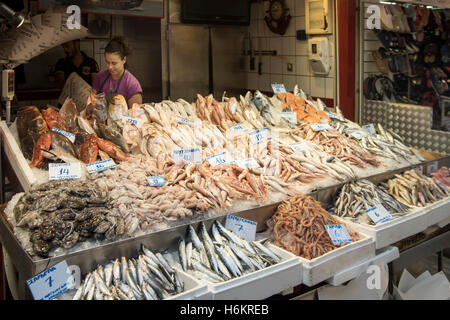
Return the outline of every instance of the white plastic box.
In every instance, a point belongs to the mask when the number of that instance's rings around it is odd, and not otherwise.
[[[375,240],[371,237],[359,232],[362,237],[362,239],[331,251],[321,256],[310,260],[300,257],[298,257],[303,266],[303,283],[309,286],[313,286],[332,277],[336,274],[342,271],[367,260],[375,256]]]
[[[450,198],[446,198],[422,208],[418,208],[409,214],[377,225],[362,224],[345,220],[346,223],[355,231],[361,232],[374,238],[376,242],[376,249],[383,248],[423,231],[429,227],[442,221],[450,217],[450,211],[449,207],[450,202]]]
[[[302,265],[296,256],[291,253],[273,245],[269,244],[269,246],[274,253],[282,259],[280,263],[252,273],[220,283],[213,283],[206,280],[202,280],[207,284],[213,300],[259,300],[264,299],[301,284],[302,282]]]
[[[183,282],[185,287],[183,292],[166,299],[164,300],[212,300],[212,294],[208,289],[207,285],[202,283],[190,275],[181,270],[176,270],[180,280]]]

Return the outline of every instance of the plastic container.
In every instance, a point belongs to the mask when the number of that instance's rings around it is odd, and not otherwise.
[[[179,294],[170,297],[164,300],[212,300],[212,293],[208,290],[208,286],[181,270],[176,269],[179,279],[183,282],[185,287],[185,291]]]
[[[274,253],[283,259],[280,263],[252,273],[220,283],[213,283],[203,280],[208,286],[209,290],[212,294],[214,300],[258,300],[267,298],[273,295],[278,294],[285,290],[301,284],[302,282],[302,265],[296,256],[291,253],[273,245],[269,244]]]
[[[375,256],[375,240],[372,238],[360,232],[362,239],[348,244],[342,247],[336,249],[316,258],[309,260],[301,257],[297,257],[303,266],[303,283],[309,286],[313,286],[332,277],[336,274],[342,271],[367,260]]]

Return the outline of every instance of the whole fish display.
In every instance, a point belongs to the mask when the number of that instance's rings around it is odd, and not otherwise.
[[[440,182],[439,180],[428,177],[420,173],[416,168],[412,170],[406,171],[402,174],[395,174],[395,178],[390,179],[385,183],[380,184],[386,191],[399,201],[410,206],[423,207],[449,196],[449,188]]]
[[[358,181],[345,184],[342,188],[336,201],[335,201],[333,214],[349,219],[353,221],[362,222],[374,225],[373,221],[370,218],[365,211],[375,206],[380,204],[395,218],[406,214],[410,211],[411,207],[403,203],[398,201],[389,194],[369,181],[364,179]]]
[[[80,286],[73,294],[72,300],[162,300],[183,292],[185,290],[184,285],[177,272],[167,265],[159,253],[155,254],[149,249],[142,245],[138,257],[127,259],[124,257],[118,258],[105,265],[100,265],[94,270],[88,273],[84,278]]]
[[[210,282],[223,282],[270,266],[279,263],[281,260],[269,247],[257,241],[248,241],[243,239],[224,227],[221,223],[216,220],[212,226],[211,235],[207,232],[205,225],[201,221],[197,233],[191,225],[188,228],[188,233],[186,238],[180,238],[178,248],[178,259],[184,271],[188,272],[197,271]]]
[[[47,257],[52,249],[61,247],[67,249],[73,247],[76,243],[92,239],[100,240],[104,239],[113,240],[127,232],[124,220],[108,204],[108,195],[97,190],[94,184],[84,181],[71,181],[57,180],[34,187],[20,198],[14,209],[14,217],[18,228],[28,230],[32,253],[42,257]]]
[[[325,229],[325,225],[338,225],[343,223],[338,220],[327,212],[318,201],[314,200],[311,196],[307,196],[299,194],[283,202],[278,207],[276,213],[266,222],[274,239],[274,244],[294,254],[310,260],[320,256],[339,247],[333,244],[330,237]],[[353,241],[359,240],[361,236],[346,226],[347,230]]]
[[[49,132],[48,126],[46,122],[39,111],[37,107],[33,106],[27,106],[29,107],[20,108],[17,113],[17,127],[19,135],[19,139],[21,146],[22,151],[26,159],[31,159],[32,157],[35,144],[41,136],[41,135]]]

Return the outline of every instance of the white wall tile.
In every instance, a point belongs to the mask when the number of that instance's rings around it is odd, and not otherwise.
[[[270,40],[269,44],[270,46],[270,50],[275,50],[277,51],[277,55],[282,55],[283,50],[282,47],[282,37],[271,37]]]
[[[271,84],[276,84],[274,83],[282,84],[283,82],[283,75],[279,74],[280,75],[276,74],[271,74],[270,77]]]
[[[296,79],[297,84],[301,90],[302,89],[306,94],[310,94],[310,77],[306,76],[297,76]]]
[[[265,21],[263,20],[258,20],[258,35],[261,37],[267,37],[271,36],[271,34],[270,30],[267,25]]]
[[[296,41],[295,37],[288,37],[286,36],[281,39],[283,39],[282,48],[282,55],[290,55],[294,56],[296,54],[295,47]]]
[[[271,70],[271,66],[270,62],[271,62],[270,56],[260,56],[262,57],[257,57],[257,62],[261,62],[262,64],[261,69],[263,74],[270,74]],[[256,66],[257,68],[259,67],[257,66]]]
[[[258,79],[259,77],[257,73],[247,73],[247,89],[252,90],[257,90],[258,88]]]
[[[269,7],[269,1],[263,1],[263,6],[262,4],[260,12],[261,18],[261,19],[265,19],[263,18],[267,15],[266,11],[268,11]]]
[[[308,76],[312,75],[311,71],[310,70],[309,62],[306,56],[297,56],[296,59],[296,71],[297,75]]]
[[[325,97],[325,78],[321,77],[311,77],[311,95],[314,97]]]
[[[286,7],[289,9],[289,14],[292,16],[294,16],[295,12],[295,0],[285,0]]]
[[[305,16],[305,0],[295,0],[295,6],[296,16]]]
[[[306,41],[300,40],[296,40],[295,44],[296,48],[296,55],[299,56],[307,56],[308,54],[308,42]]]
[[[250,25],[248,29],[251,35],[251,37],[257,37],[259,35],[258,30],[258,24],[259,24],[258,20],[251,20],[250,23]]]
[[[306,30],[305,17],[303,16],[301,17],[297,17],[295,18],[296,26],[296,30],[303,29],[301,30]]]
[[[267,91],[271,91],[272,90],[271,85],[271,79],[269,74],[264,74],[259,76],[258,83],[259,90]]]
[[[296,75],[296,57],[294,56],[284,56],[283,59],[283,74],[292,75]],[[287,64],[290,63],[291,63],[293,67],[292,71],[288,71],[287,68]]]
[[[287,91],[292,92],[296,83],[296,76],[294,75],[283,75],[283,82],[285,87]]]
[[[251,20],[255,20],[259,19],[261,10],[261,4],[259,3],[254,2],[252,3],[251,4],[251,17],[250,15]]]
[[[288,26],[284,35],[285,36],[295,36],[296,32],[295,19],[295,17],[291,17],[290,22],[289,20]]]
[[[325,98],[328,98],[333,99],[334,97],[334,78],[326,78],[325,81]]]
[[[273,74],[282,74],[283,72],[283,65],[282,67],[283,58],[280,56],[270,56],[270,73]]]

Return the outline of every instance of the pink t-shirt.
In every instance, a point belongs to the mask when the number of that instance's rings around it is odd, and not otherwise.
[[[126,69],[122,79],[122,80],[118,89],[117,88],[117,93],[123,95],[127,102],[134,94],[143,92],[142,88],[138,80]],[[98,92],[110,93],[110,90],[115,91],[119,83],[120,79],[113,80],[110,75],[109,71],[106,69],[99,72],[95,77],[93,83],[93,88]]]

